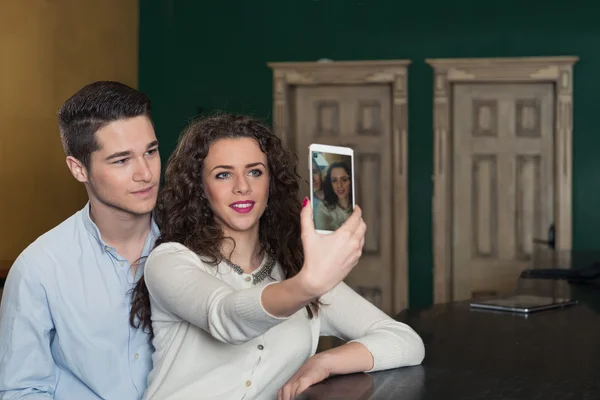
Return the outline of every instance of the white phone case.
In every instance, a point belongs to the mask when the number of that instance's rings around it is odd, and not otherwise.
[[[314,204],[313,175],[313,158],[316,153],[327,153],[336,155],[349,156],[350,158],[351,178],[352,210],[355,206],[355,183],[354,160],[354,153],[353,149],[346,147],[317,144],[311,144],[309,147],[308,162],[309,166],[310,186],[310,200],[312,205]],[[317,229],[316,231],[321,234],[330,234],[335,231],[329,230]],[[316,225],[315,216],[315,209],[313,209],[313,219]]]

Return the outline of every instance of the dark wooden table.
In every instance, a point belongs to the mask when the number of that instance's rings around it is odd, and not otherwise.
[[[421,400],[428,399],[495,400],[538,400],[600,399],[600,285],[571,285],[572,296],[580,302],[576,305],[560,309],[539,312],[526,316],[507,313],[471,310],[468,301],[438,305],[425,309],[405,310],[395,319],[407,323],[419,333],[425,342],[426,356],[422,366],[385,371],[369,374],[358,374],[331,378],[307,391],[302,399],[376,399]]]

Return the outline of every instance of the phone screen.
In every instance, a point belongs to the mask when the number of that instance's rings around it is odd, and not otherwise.
[[[311,161],[311,182],[313,217],[316,230],[330,232],[337,230],[347,219],[351,214],[354,208],[353,171],[353,157],[349,155],[331,153],[313,150],[310,155]]]

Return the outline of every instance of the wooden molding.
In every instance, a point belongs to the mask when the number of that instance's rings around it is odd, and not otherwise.
[[[451,97],[452,84],[458,83],[495,82],[550,82],[555,84],[555,162],[558,167],[555,176],[555,212],[556,246],[557,250],[570,250],[572,246],[572,160],[573,66],[578,60],[577,56],[555,57],[502,58],[468,59],[427,59],[426,62],[434,69],[434,119],[433,123],[434,145],[434,190],[433,209],[434,303],[443,303],[451,300],[451,285],[452,241],[451,218],[452,152],[451,139]]]
[[[321,62],[280,62],[267,64],[273,71],[273,123],[275,132],[288,147],[296,152],[290,120],[292,113],[291,100],[289,94],[291,87],[303,85],[352,84],[381,83],[389,84],[392,90],[392,122],[394,198],[394,216],[395,236],[393,240],[394,250],[392,271],[393,285],[394,297],[393,310],[402,310],[408,306],[408,233],[407,182],[408,136],[407,111],[407,69],[411,62],[407,60],[387,60],[385,61],[343,61]]]

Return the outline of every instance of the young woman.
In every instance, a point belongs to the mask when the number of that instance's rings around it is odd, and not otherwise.
[[[269,129],[257,121],[246,117],[223,115],[196,121],[185,131],[167,165],[164,188],[159,196],[157,214],[161,235],[146,262],[144,277],[134,291],[131,321],[132,325],[151,331],[155,351],[145,399],[292,399],[307,388],[331,375],[384,369],[419,364],[424,356],[424,347],[420,338],[411,328],[388,317],[342,282],[361,256],[366,228],[358,206],[345,225],[331,235],[317,235],[312,221],[310,204],[305,198],[302,209],[297,199],[299,187],[295,158]],[[333,335],[349,341],[346,345],[314,355],[320,335]]]
[[[333,231],[338,229],[347,219],[352,212],[352,184],[351,169],[349,165],[343,162],[337,162],[332,164],[328,168],[327,173],[322,185],[324,199],[315,207],[315,224],[317,229],[329,230]]]

